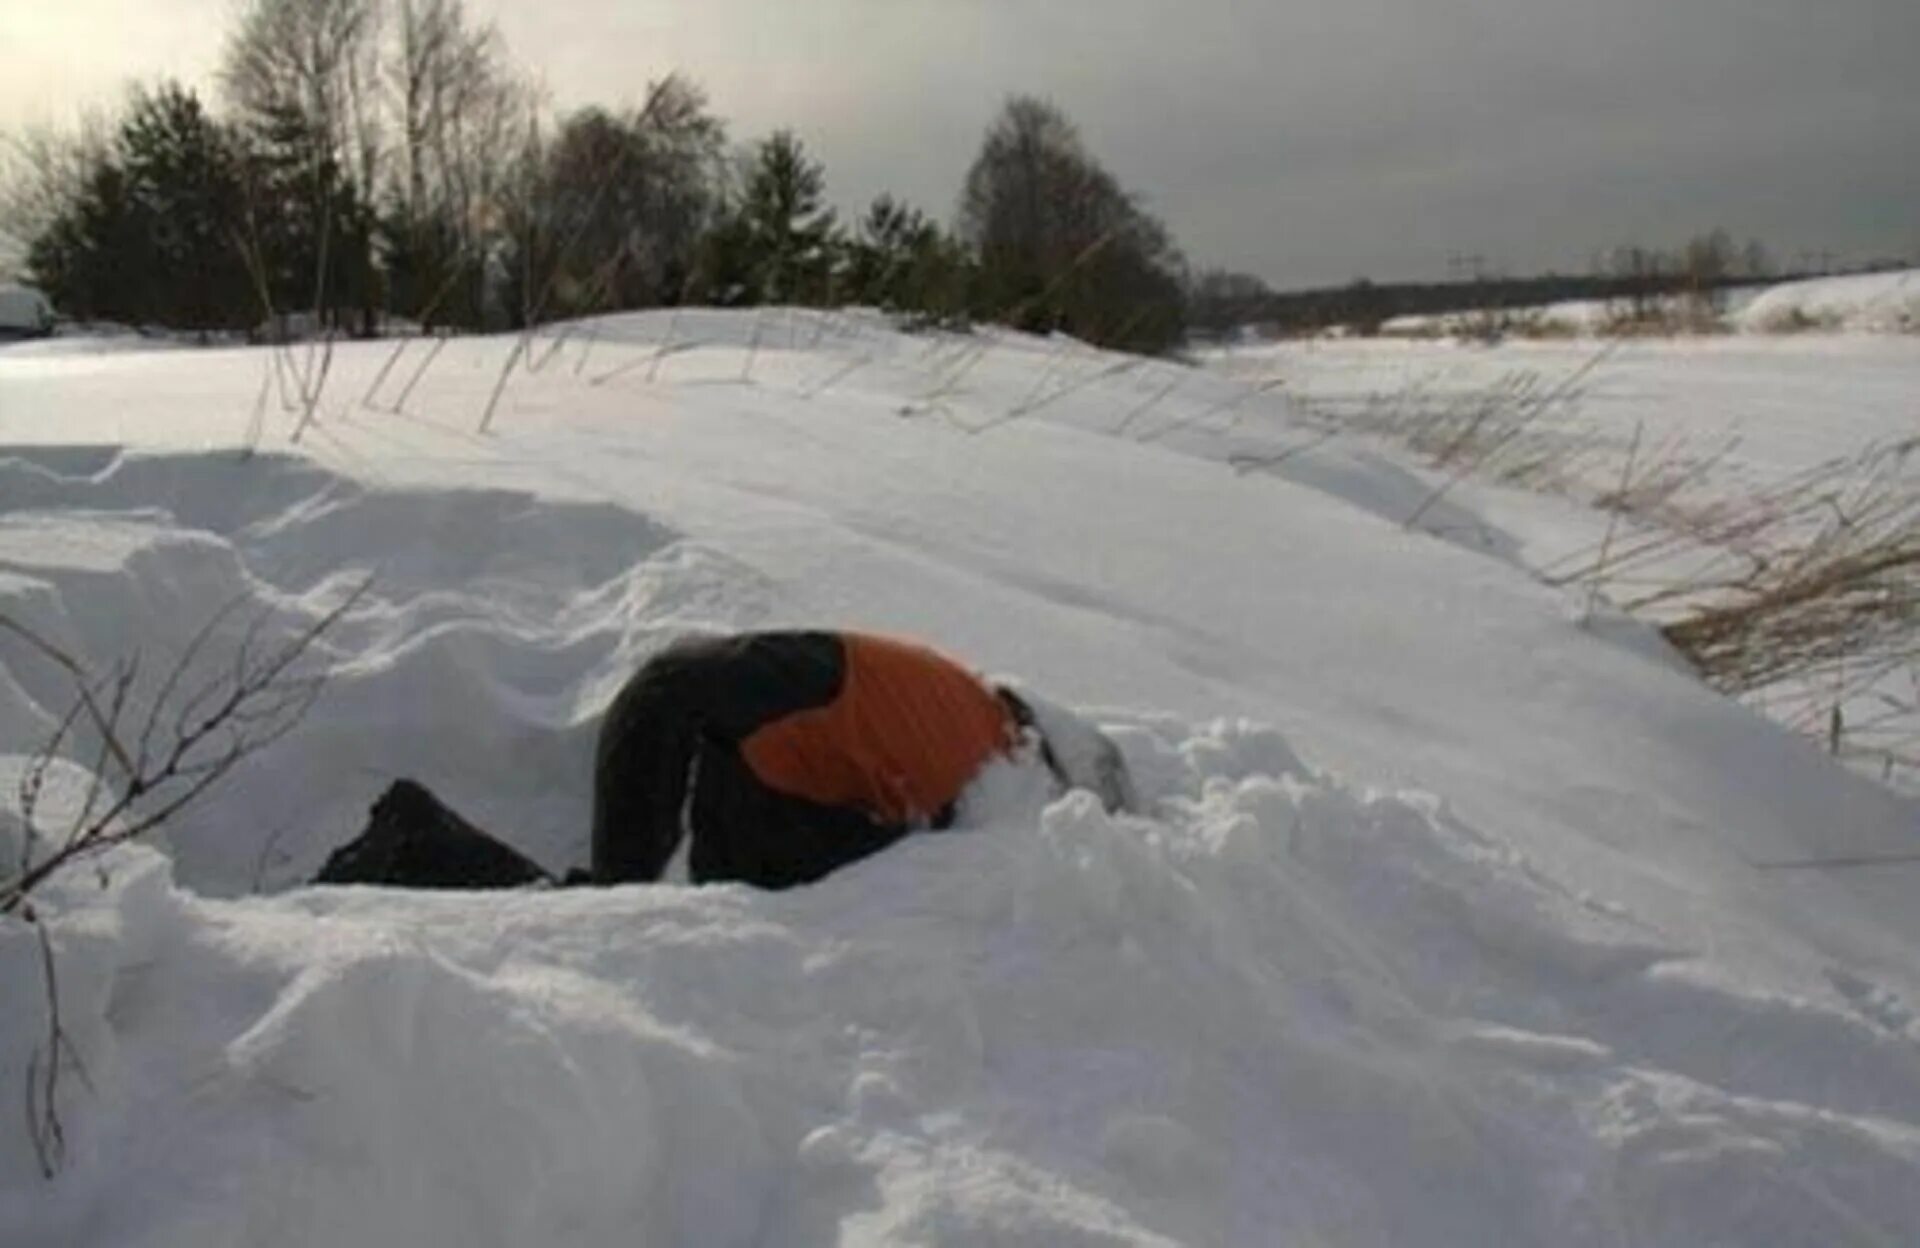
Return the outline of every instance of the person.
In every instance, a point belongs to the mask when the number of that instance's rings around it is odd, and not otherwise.
[[[1030,692],[985,680],[957,661],[917,641],[853,631],[778,630],[680,638],[654,655],[620,688],[603,720],[596,747],[590,866],[563,881],[606,885],[660,880],[683,845],[691,882],[736,881],[774,890],[808,883],[918,831],[947,828],[965,788],[992,761],[1031,752],[1062,788],[1091,788],[1110,810],[1137,809],[1138,800],[1119,748],[1090,724]],[[494,887],[551,878],[510,850],[491,854],[472,838],[491,841],[411,781],[400,781],[377,804],[367,833],[332,856],[316,882],[396,884],[417,887]]]

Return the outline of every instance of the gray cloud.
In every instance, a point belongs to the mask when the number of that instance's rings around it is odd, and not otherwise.
[[[1009,92],[1049,94],[1078,121],[1094,151],[1167,219],[1197,264],[1229,263],[1285,284],[1443,274],[1449,250],[1476,251],[1513,270],[1583,266],[1593,249],[1628,240],[1668,243],[1717,223],[1786,251],[1830,248],[1857,256],[1920,252],[1920,5],[1902,0],[1072,0],[471,0],[497,17],[516,56],[540,72],[558,105],[638,100],[648,79],[679,67],[704,84],[741,140],[789,125],[826,161],[834,198],[851,208],[884,188],[948,216],[983,127]]]

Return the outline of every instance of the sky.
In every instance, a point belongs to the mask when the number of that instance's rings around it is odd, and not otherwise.
[[[1585,270],[1596,251],[1629,242],[1671,246],[1714,225],[1766,241],[1783,260],[1825,251],[1845,260],[1920,255],[1920,2],[1905,0],[901,0],[468,0],[471,11],[497,21],[513,57],[543,83],[555,107],[638,102],[648,80],[678,69],[702,84],[740,142],[791,127],[826,165],[831,197],[850,210],[886,189],[948,219],[982,132],[1010,93],[1043,94],[1073,117],[1095,155],[1171,227],[1195,267],[1234,267],[1284,287],[1351,281],[1443,278],[1473,255],[1492,271]],[[0,129],[67,123],[83,108],[112,106],[127,83],[172,75],[212,92],[222,41],[244,0],[0,0]]]

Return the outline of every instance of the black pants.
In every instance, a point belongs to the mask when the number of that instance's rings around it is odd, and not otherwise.
[[[776,683],[741,661],[737,644],[696,642],[669,648],[640,671],[617,696],[603,724],[596,759],[591,875],[600,884],[658,880],[685,836],[690,836],[689,873],[693,882],[739,881],[774,890],[808,882],[898,841],[910,829],[876,822],[860,811],[822,805],[779,792],[764,784],[740,758],[737,741],[769,713],[759,702]]]

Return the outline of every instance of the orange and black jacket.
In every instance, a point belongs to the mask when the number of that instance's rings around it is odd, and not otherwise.
[[[645,664],[618,694],[602,726],[596,762],[592,873],[598,883],[658,879],[684,835],[690,835],[689,868],[692,880],[731,879],[773,888],[807,882],[919,828],[945,826],[961,791],[985,763],[1013,748],[1026,717],[1020,703],[941,654],[910,642],[850,632],[792,631],[753,633],[678,641]]]

